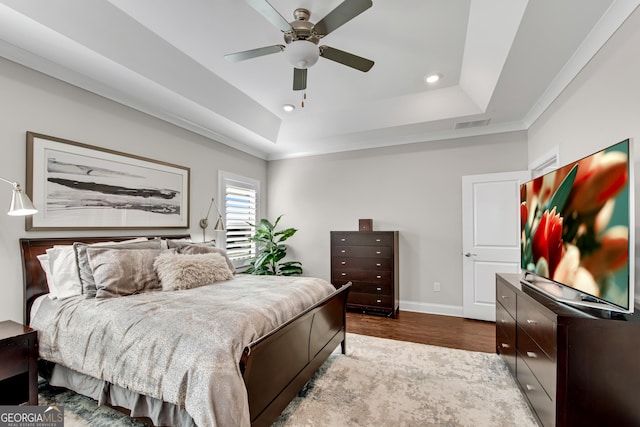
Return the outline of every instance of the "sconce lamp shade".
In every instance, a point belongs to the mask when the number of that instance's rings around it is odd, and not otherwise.
[[[29,198],[22,190],[20,186],[17,182],[13,182],[5,179],[0,177],[0,180],[10,184],[13,186],[12,198],[10,207],[7,215],[16,216],[23,216],[32,215],[38,212]]]
[[[224,223],[223,223],[221,215],[220,216],[219,214],[218,219],[215,225],[214,230],[219,231],[223,231],[225,230]]]
[[[13,194],[9,211],[7,215],[16,216],[21,216],[32,215],[38,212],[29,198],[19,187],[13,189]]]
[[[216,213],[218,214],[218,218],[214,227],[214,230],[219,231],[224,231],[225,229],[222,217],[215,202],[213,198],[212,198],[207,214],[204,218],[200,219],[199,225],[202,229],[203,235],[203,242],[205,238],[205,229],[209,226],[208,218],[212,207],[215,207]]]

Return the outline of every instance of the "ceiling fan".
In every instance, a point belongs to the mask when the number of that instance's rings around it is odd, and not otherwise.
[[[360,14],[372,6],[372,0],[345,0],[322,19],[314,24],[309,21],[310,15],[309,10],[302,8],[296,9],[293,14],[295,21],[289,22],[265,0],[245,0],[248,4],[284,33],[284,40],[286,45],[275,45],[253,49],[225,55],[225,59],[234,62],[285,51],[285,54],[294,67],[293,90],[305,90],[307,85],[307,68],[315,64],[320,56],[333,61],[364,72],[368,72],[375,63],[370,60],[326,45],[318,46],[319,40]]]

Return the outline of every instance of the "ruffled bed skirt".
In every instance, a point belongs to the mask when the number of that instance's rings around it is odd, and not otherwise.
[[[53,365],[52,369],[45,374],[50,385],[58,387],[62,387],[91,398],[97,401],[99,405],[106,405],[130,409],[130,417],[147,417],[157,426],[169,426],[192,427],[196,426],[192,418],[185,410],[174,404],[165,402],[155,398],[139,394],[119,386],[83,374],[60,365]]]

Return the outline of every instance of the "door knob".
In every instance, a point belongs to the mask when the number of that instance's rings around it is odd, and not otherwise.
[[[467,257],[478,256],[476,255],[478,254],[468,252],[464,254],[466,258]]]

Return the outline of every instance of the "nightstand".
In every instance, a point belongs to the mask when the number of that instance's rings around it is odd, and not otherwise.
[[[38,353],[37,334],[35,330],[12,321],[1,321],[0,326],[0,405],[19,405],[23,404],[38,405],[37,382],[37,359]]]

